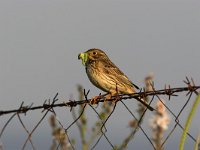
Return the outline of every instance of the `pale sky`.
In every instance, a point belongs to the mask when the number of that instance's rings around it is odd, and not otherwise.
[[[19,107],[23,100],[26,104],[30,104],[41,105],[45,99],[52,98],[58,91],[60,102],[67,100],[72,96],[77,100],[76,84],[82,84],[87,89],[91,89],[90,96],[98,95],[101,91],[94,87],[89,81],[86,75],[84,68],[78,58],[79,53],[91,48],[99,48],[103,49],[115,64],[136,84],[142,88],[144,84],[143,81],[145,76],[153,71],[155,78],[155,87],[158,89],[163,88],[165,84],[169,84],[173,87],[182,87],[185,76],[193,77],[197,85],[200,85],[199,57],[200,53],[200,1],[196,0],[170,0],[166,1],[152,0],[117,0],[103,1],[41,0],[0,0],[0,66],[1,70],[0,79],[0,110],[10,109]],[[108,124],[108,136],[114,144],[119,144],[123,138],[131,131],[127,128],[128,121],[132,118],[120,104]],[[16,119],[5,133],[1,140],[7,149],[13,149],[15,146],[20,149],[25,139],[26,134]],[[38,149],[49,149],[51,142],[51,134],[50,128],[46,119],[33,138]],[[137,133],[138,137],[131,142],[128,149],[138,148],[143,149],[149,149],[151,146],[145,138],[141,131]],[[181,97],[173,99],[169,102],[165,96],[166,103],[176,114],[180,109],[186,100],[183,93]],[[166,144],[166,150],[173,149],[177,149],[181,131],[181,129],[178,129]],[[32,129],[31,123],[36,124],[41,116],[40,112],[33,114],[29,113],[23,118],[30,128]],[[198,111],[190,133],[196,137],[199,130],[199,118],[200,112]],[[59,118],[68,125],[72,122],[70,111],[65,111],[66,115],[60,114]],[[75,125],[71,130],[70,134],[72,138],[78,138],[79,134]],[[110,149],[109,145],[102,139],[97,149],[105,148]],[[88,109],[88,116],[94,124],[95,114]],[[189,110],[188,108],[181,117],[183,126]],[[193,143],[191,139],[188,139],[187,148],[193,147]],[[8,117],[2,116],[1,120],[4,124]],[[39,138],[43,138],[43,142],[49,143],[44,145]],[[13,140],[13,145],[9,143],[8,139]],[[175,120],[172,116],[172,128]],[[134,112],[135,107],[130,106]],[[22,140],[15,139],[20,136]],[[190,108],[192,102],[187,106]],[[39,133],[44,132],[41,137]],[[149,125],[144,125],[146,129]],[[0,130],[3,124],[1,122]],[[65,120],[68,116],[69,120]],[[80,143],[80,139],[76,141]]]

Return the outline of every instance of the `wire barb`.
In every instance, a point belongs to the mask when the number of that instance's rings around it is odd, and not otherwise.
[[[63,107],[69,109],[73,116],[73,121],[67,127],[64,125],[57,119],[55,120],[59,123],[59,127],[63,130],[66,135],[68,143],[69,143],[70,149],[75,149],[71,140],[68,135],[69,129],[76,124],[80,129],[83,121],[84,123],[84,116],[87,120],[85,113],[87,106],[90,106],[97,116],[99,121],[98,120],[99,125],[95,134],[96,135],[95,140],[96,141],[93,145],[91,149],[95,149],[98,144],[103,137],[107,142],[113,150],[117,147],[113,145],[110,139],[106,135],[107,131],[106,124],[114,112],[117,108],[117,102],[121,102],[130,114],[137,122],[137,127],[132,131],[130,135],[121,146],[123,150],[133,138],[137,131],[140,129],[154,149],[156,149],[152,141],[147,134],[143,128],[142,129],[141,123],[147,111],[147,108],[152,108],[151,104],[155,97],[158,99],[174,118],[175,125],[174,126],[162,143],[161,147],[162,149],[166,142],[171,136],[178,127],[182,130],[185,130],[179,121],[179,118],[185,109],[189,102],[193,94],[198,94],[199,92],[200,86],[196,86],[192,77],[189,81],[188,76],[183,82],[187,85],[183,87],[173,88],[169,85],[165,85],[163,90],[156,90],[152,81],[150,84],[152,91],[146,90],[146,89],[142,87],[138,93],[128,94],[118,94],[117,89],[117,84],[116,89],[117,94],[113,96],[112,95],[109,99],[105,99],[105,94],[102,95],[100,92],[97,107],[102,103],[106,102],[110,103],[109,107],[109,111],[106,115],[104,114],[103,120],[101,115],[95,107],[91,103],[92,99],[87,98],[91,90],[82,89],[82,97],[79,101],[74,100],[70,100],[62,102],[59,102],[58,93],[56,93],[52,100],[50,99],[45,100],[42,105],[34,106],[34,104],[26,105],[22,102],[19,107],[15,109],[7,110],[0,110],[0,117],[6,115],[11,114],[11,116],[0,131],[0,138],[1,138],[6,128],[11,122],[15,117],[17,117],[21,125],[27,134],[27,137],[23,145],[22,149],[27,148],[27,143],[30,143],[32,149],[38,149],[34,146],[32,137],[34,132],[35,132],[46,116],[50,113],[57,117],[55,110],[55,108],[59,107]],[[166,95],[170,101],[174,96],[178,96],[178,93],[182,92],[186,92],[187,99],[185,103],[179,111],[178,116],[164,103],[160,97],[162,95]],[[27,115],[27,112],[33,111],[38,109],[43,115],[36,125],[30,130],[28,129],[22,118],[22,114]],[[141,116],[137,119],[132,112],[123,101],[133,99],[145,104],[145,107]],[[78,115],[76,115],[73,108],[78,107],[76,106],[80,106]],[[150,102],[143,101],[140,99],[146,99],[147,97],[151,97]],[[189,133],[187,133],[188,137],[189,137],[195,142],[195,138]],[[62,143],[61,142],[57,145],[57,149],[61,148]],[[151,109],[157,111],[153,108]]]

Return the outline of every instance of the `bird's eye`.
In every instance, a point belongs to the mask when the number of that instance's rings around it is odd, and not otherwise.
[[[98,52],[93,52],[93,55],[96,55],[97,53]]]

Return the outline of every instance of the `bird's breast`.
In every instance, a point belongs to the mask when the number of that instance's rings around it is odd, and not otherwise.
[[[95,64],[91,65],[90,65],[86,67],[86,72],[89,79],[94,85],[104,91],[108,92],[110,87],[108,86],[107,86],[106,82],[108,82],[104,79],[101,69],[99,67],[95,66]]]

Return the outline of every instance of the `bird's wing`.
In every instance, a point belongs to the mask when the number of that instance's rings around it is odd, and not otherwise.
[[[110,77],[111,78],[114,80],[117,80],[119,84],[120,83],[123,82],[123,83],[128,85],[133,86],[137,89],[139,89],[139,87],[133,83],[133,82],[129,80],[127,76],[120,70],[119,69],[116,65],[109,60],[106,60],[105,59],[101,60],[102,64],[101,63],[104,73],[105,73],[109,75]],[[112,74],[113,76],[110,75],[109,74]]]

